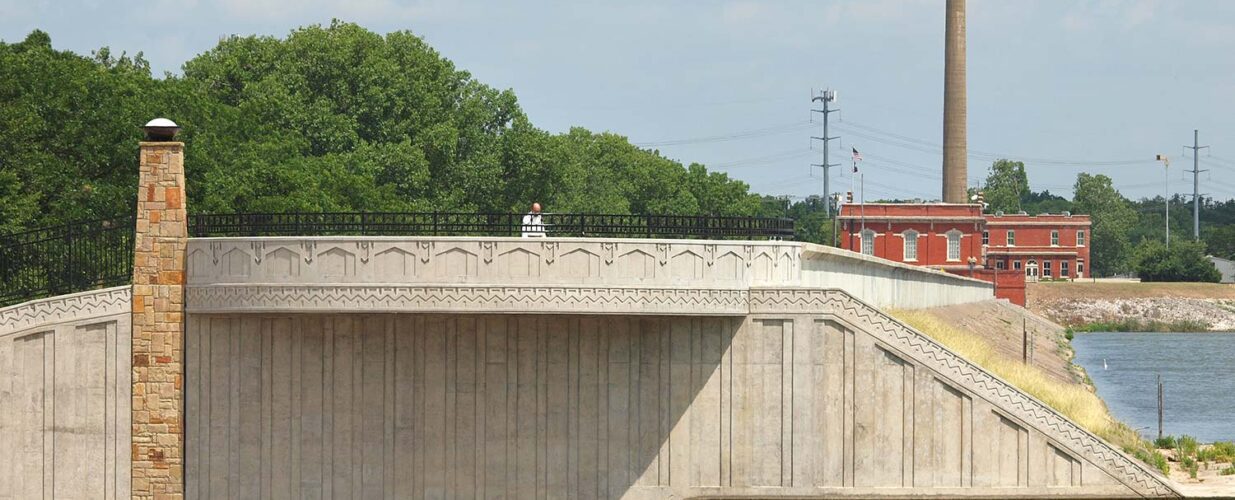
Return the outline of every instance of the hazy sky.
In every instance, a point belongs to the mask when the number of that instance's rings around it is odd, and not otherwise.
[[[285,36],[293,28],[340,18],[382,33],[410,29],[486,84],[513,89],[536,125],[558,133],[574,125],[619,133],[683,162],[698,162],[746,181],[758,192],[803,196],[822,192],[822,175],[808,166],[822,159],[817,143],[812,151],[809,136],[821,134],[819,123],[810,124],[810,90],[828,86],[840,92],[834,134],[843,137],[833,151],[833,191],[849,189],[849,149],[856,146],[865,157],[867,197],[940,197],[944,0],[870,0],[783,2],[725,1],[505,2],[358,0],[155,0],[107,2],[99,0],[0,0],[0,39],[15,43],[36,27],[50,33],[54,46],[86,54],[102,45],[132,53],[143,50],[156,72],[178,72],[182,63],[228,34]],[[1025,160],[1033,188],[1069,194],[1077,171],[1109,173],[1127,196],[1152,196],[1163,192],[1164,169],[1151,159],[1159,152],[1171,156],[1170,191],[1191,193],[1190,159],[1182,157],[1196,127],[1213,151],[1201,154],[1202,192],[1224,199],[1235,194],[1235,1],[1080,1],[968,0],[969,175],[972,184],[982,178],[995,155]]]

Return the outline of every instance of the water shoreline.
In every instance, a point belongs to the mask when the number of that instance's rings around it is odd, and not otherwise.
[[[1077,334],[1086,333],[1202,333],[1235,334],[1232,330],[1224,328],[1211,328],[1207,325],[1189,321],[1167,322],[1152,320],[1133,320],[1129,322],[1107,322],[1099,321],[1064,325],[1066,331]]]

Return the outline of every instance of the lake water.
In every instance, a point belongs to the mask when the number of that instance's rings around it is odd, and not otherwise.
[[[1235,333],[1077,333],[1072,343],[1076,352],[1076,362],[1088,372],[1101,398],[1106,402],[1114,416],[1140,431],[1143,436],[1154,438],[1157,432],[1156,377],[1161,374],[1165,392],[1164,433],[1174,435],[1188,434],[1203,442],[1235,440]]]

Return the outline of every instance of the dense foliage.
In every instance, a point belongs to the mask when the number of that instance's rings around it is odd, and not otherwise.
[[[1216,283],[1221,280],[1221,274],[1212,262],[1206,258],[1204,242],[1185,239],[1181,241],[1173,241],[1169,247],[1162,242],[1151,240],[1143,242],[1137,249],[1134,256],[1134,268],[1141,281],[1154,282],[1211,282]]]
[[[577,128],[554,135],[532,126],[510,90],[497,90],[475,80],[408,31],[378,35],[351,23],[296,29],[285,38],[231,37],[184,64],[184,76],[153,77],[141,55],[114,57],[104,48],[89,58],[53,49],[48,35],[36,30],[20,43],[0,44],[0,234],[76,220],[108,217],[131,210],[136,184],[136,144],[142,137],[138,125],[157,115],[178,121],[190,155],[186,164],[190,210],[201,212],[362,211],[524,211],[533,200],[554,212],[756,215],[762,210],[762,199],[748,192],[748,185],[696,164],[686,165],[633,145],[622,136]]]

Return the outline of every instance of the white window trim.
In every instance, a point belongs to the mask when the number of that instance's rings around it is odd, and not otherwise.
[[[989,239],[990,234],[989,230],[984,230],[982,233],[982,244],[985,245],[989,245]]]
[[[1040,267],[1041,277],[1053,277],[1052,266],[1052,261],[1048,260],[1043,260]]]
[[[1087,246],[1085,244],[1085,230],[1077,230],[1076,235],[1077,233],[1076,246],[1081,247]]]
[[[909,229],[899,234],[903,239],[903,257],[905,262],[918,262],[918,239],[922,235],[915,230]],[[910,237],[912,236],[913,242],[913,258],[909,258],[908,254]]]
[[[946,262],[960,262],[963,251],[962,247],[965,234],[963,232],[953,228],[941,235],[945,238],[946,245]],[[957,254],[956,258],[951,258],[951,235],[957,235]]]
[[[1005,235],[1006,241],[1006,246],[1011,247],[1016,246],[1015,241],[1015,230],[1007,230]]]
[[[869,228],[864,230],[860,230],[858,234],[859,236],[859,253],[870,256],[875,256],[875,241],[878,236],[878,233]],[[871,235],[870,242],[871,253],[866,253],[866,237],[867,233]]]
[[[1069,270],[1068,261],[1064,260],[1065,261],[1060,261],[1060,276],[1058,277],[1064,278],[1068,278],[1070,269]]]
[[[1060,234],[1058,230],[1052,230],[1051,235],[1051,245],[1049,246],[1055,247],[1059,247],[1060,238]]]

